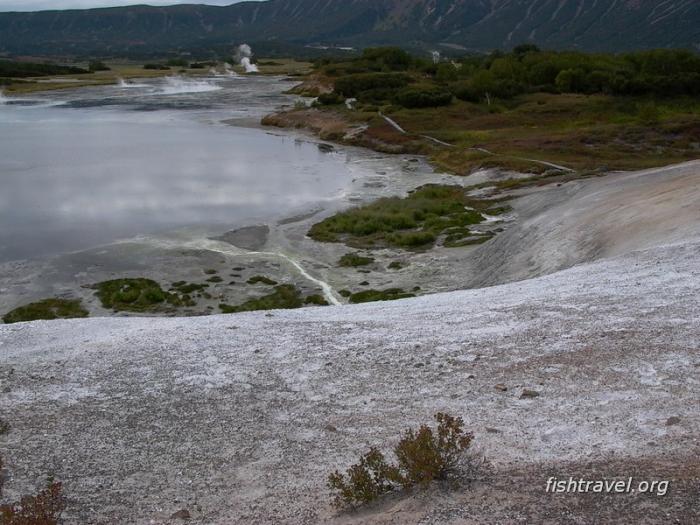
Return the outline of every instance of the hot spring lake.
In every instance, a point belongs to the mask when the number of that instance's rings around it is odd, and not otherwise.
[[[195,227],[228,228],[302,212],[342,196],[359,172],[370,171],[346,153],[324,152],[314,142],[260,129],[239,127],[221,123],[229,118],[257,122],[265,114],[285,104],[293,104],[296,98],[281,94],[295,83],[267,77],[213,77],[200,79],[169,78],[104,87],[92,87],[17,98],[0,97],[0,262],[33,258],[83,249],[135,236]]]

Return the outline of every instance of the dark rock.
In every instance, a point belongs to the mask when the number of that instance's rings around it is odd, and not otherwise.
[[[520,397],[520,399],[530,399],[535,398],[540,396],[540,393],[534,390],[524,389]]]
[[[677,425],[681,423],[681,418],[677,416],[673,416],[668,418],[666,422],[666,426],[673,426]]]
[[[171,515],[171,519],[178,519],[187,520],[191,519],[191,516],[190,512],[186,509],[181,509]]]

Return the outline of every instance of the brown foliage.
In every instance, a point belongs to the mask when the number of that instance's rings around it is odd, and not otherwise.
[[[36,495],[26,495],[21,497],[20,501],[7,504],[0,505],[0,525],[58,525],[65,506],[65,499],[62,493],[62,483],[53,481],[48,483],[47,487]],[[4,480],[0,476],[0,495],[1,497]],[[0,459],[0,470],[3,466],[2,457]]]
[[[335,493],[334,504],[338,507],[368,503],[393,490],[399,486],[409,489],[416,485],[425,486],[435,480],[444,480],[457,470],[460,459],[472,444],[473,435],[463,431],[464,420],[443,413],[439,413],[434,416],[438,424],[436,431],[425,425],[416,430],[408,429],[394,451],[398,461],[396,465],[389,463],[381,452],[375,447],[361,457],[359,462],[348,469],[345,476],[337,470],[328,477],[328,485]]]

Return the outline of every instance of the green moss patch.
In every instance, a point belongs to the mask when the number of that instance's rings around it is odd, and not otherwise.
[[[307,304],[322,306],[326,306],[330,304],[328,302],[321,294],[314,294],[308,296],[304,299],[304,303]]]
[[[342,267],[354,267],[365,266],[373,263],[375,259],[371,257],[362,256],[361,254],[357,253],[350,253],[342,256],[339,260],[338,265]]]
[[[287,284],[275,286],[274,293],[255,299],[249,300],[238,306],[233,306],[225,304],[220,304],[219,307],[223,313],[233,313],[263,310],[286,309],[294,309],[302,307],[304,303],[299,290],[296,286]]]
[[[79,299],[72,300],[55,298],[50,298],[19,307],[6,314],[2,319],[7,324],[29,321],[40,320],[48,320],[74,318],[83,318],[88,317],[89,313],[83,306]]]
[[[397,288],[392,288],[384,290],[368,290],[352,294],[348,297],[351,303],[363,303],[381,301],[387,301],[413,297],[415,297],[414,294],[405,292],[403,289]]]
[[[271,286],[275,286],[279,283],[267,277],[258,275],[258,276],[251,277],[247,282],[249,284],[254,285],[259,283]]]
[[[196,304],[189,294],[177,291],[173,293],[164,291],[158,283],[152,280],[143,278],[128,278],[107,281],[95,284],[92,288],[97,290],[96,294],[104,307],[119,311],[138,312],[140,313],[166,311],[178,306],[192,306]],[[179,289],[191,289],[184,281]],[[194,285],[197,289],[201,290],[200,285]]]
[[[406,197],[384,198],[367,205],[342,212],[313,225],[309,233],[310,237],[321,242],[343,242],[347,245],[362,248],[395,247],[409,249],[431,248],[440,235],[449,228],[462,227],[480,223],[485,219],[480,211],[492,206],[492,203],[467,197],[464,189],[459,186],[437,185],[426,185],[416,190]]]

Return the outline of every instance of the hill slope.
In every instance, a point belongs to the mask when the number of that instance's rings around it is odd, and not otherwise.
[[[150,53],[189,48],[230,45],[244,41],[305,44],[317,43],[361,46],[390,43],[419,48],[426,45],[486,50],[511,47],[528,40],[547,47],[593,50],[619,50],[658,47],[699,47],[700,43],[700,4],[692,0],[670,0],[660,3],[647,0],[532,0],[352,0],[271,0],[264,2],[245,2],[226,7],[183,5],[159,8],[143,6],[75,11],[49,11],[34,13],[0,13],[0,52],[20,54]]]
[[[697,188],[699,163],[623,176],[616,179],[592,179],[570,197],[568,225],[584,233],[590,225],[580,207],[595,201],[600,209],[617,206],[612,222],[623,221],[623,230],[601,243],[620,246],[599,255],[625,254],[534,279],[483,289],[433,295],[398,302],[185,319],[96,319],[0,325],[0,347],[2,354],[0,407],[12,430],[0,439],[11,480],[5,484],[8,497],[32,490],[50,473],[64,482],[70,505],[67,523],[170,523],[168,516],[185,507],[196,524],[269,523],[546,523],[577,522],[618,523],[622,514],[632,523],[696,523],[700,517],[697,501],[699,415],[697,411],[700,290],[700,224],[693,208],[664,199],[667,177]],[[324,478],[333,469],[346,467],[371,445],[394,444],[404,429],[425,422],[439,409],[464,416],[482,453],[494,463],[495,474],[464,489],[442,490],[387,501],[364,512],[335,516],[328,504]],[[591,478],[672,479],[672,490],[664,497],[640,494],[553,496],[543,490],[548,476]],[[674,215],[679,237],[665,237]],[[642,189],[628,195],[627,186],[635,176]],[[647,235],[643,231],[655,217],[663,224]],[[536,398],[520,398],[524,388],[539,392]],[[535,235],[531,251],[547,246]],[[644,202],[645,218],[638,215],[640,197]]]

